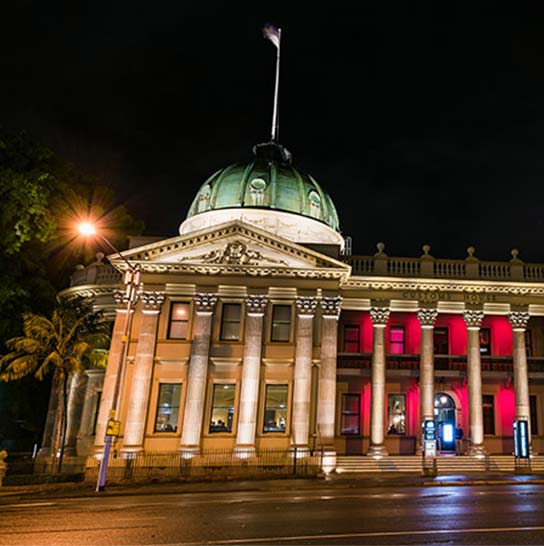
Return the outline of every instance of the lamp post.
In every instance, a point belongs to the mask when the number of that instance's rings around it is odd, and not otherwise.
[[[139,266],[131,264],[120,252],[107,237],[97,232],[95,226],[87,221],[78,226],[79,233],[85,236],[96,236],[118,255],[129,268],[125,273],[124,282],[126,289],[124,297],[126,304],[126,315],[123,333],[121,339],[121,346],[119,354],[119,360],[112,398],[112,402],[108,417],[103,454],[101,459],[96,488],[97,492],[104,491],[109,459],[113,438],[119,436],[120,423],[117,418],[120,391],[123,384],[126,360],[129,347],[129,339],[132,322],[132,314],[137,298],[137,291],[140,284],[141,274]]]

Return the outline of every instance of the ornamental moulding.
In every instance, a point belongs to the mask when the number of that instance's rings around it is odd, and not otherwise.
[[[323,297],[320,301],[320,305],[322,310],[323,316],[338,318],[340,314],[341,308],[342,296],[337,296],[335,297]]]
[[[466,284],[460,283],[429,282],[427,279],[425,282],[411,281],[389,281],[385,280],[375,281],[350,278],[348,281],[342,284],[342,289],[351,289],[355,288],[359,289],[378,290],[413,291],[418,292],[418,298],[413,299],[423,299],[420,293],[426,291],[430,294],[438,294],[450,292],[461,293],[485,293],[544,296],[544,286],[525,286],[513,285],[471,284],[468,280]]]
[[[508,314],[508,319],[511,324],[513,329],[526,330],[528,322],[530,317],[529,312],[519,311],[515,311]]]
[[[438,309],[428,309],[418,309],[417,316],[421,326],[433,327],[438,315]]]
[[[300,296],[296,298],[296,304],[297,310],[299,315],[314,315],[317,308],[318,301],[316,297],[310,297]]]
[[[372,320],[372,324],[375,326],[384,326],[386,325],[390,315],[390,309],[386,307],[371,307],[370,311],[370,315]]]
[[[467,310],[463,312],[463,318],[468,328],[480,328],[484,317],[484,312],[481,310]]]

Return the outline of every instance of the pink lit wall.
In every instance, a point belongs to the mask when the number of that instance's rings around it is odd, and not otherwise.
[[[495,413],[498,417],[500,429],[496,433],[505,436],[509,436],[513,434],[513,426],[512,424],[515,417],[515,392],[513,386],[507,387],[501,385],[495,399]]]
[[[486,316],[482,323],[482,328],[491,328],[491,354],[494,356],[511,356],[513,352],[513,336],[511,326],[506,316]]]

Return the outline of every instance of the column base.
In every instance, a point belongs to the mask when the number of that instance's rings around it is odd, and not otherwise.
[[[233,452],[234,456],[240,459],[245,459],[254,458],[256,455],[255,445],[239,445],[234,448]]]
[[[144,453],[144,449],[143,446],[123,446],[120,450],[120,455],[127,458],[129,457],[133,457],[137,455],[142,454]]]
[[[484,447],[483,445],[473,445],[475,444],[471,445],[467,451],[467,455],[473,457],[479,458],[483,458],[487,455],[487,451]]]
[[[308,457],[310,454],[310,450],[308,446],[309,445],[295,445],[297,446],[292,446],[289,451],[291,456],[298,458],[296,459]]]
[[[375,458],[381,458],[389,455],[384,445],[383,444],[381,445],[371,445],[368,450],[367,455],[367,456]]]
[[[180,455],[183,459],[190,459],[200,454],[200,447],[198,446],[183,446],[179,449],[179,453]]]
[[[332,473],[336,470],[337,459],[337,455],[336,450],[332,447],[323,447],[321,453],[321,471],[327,476]]]

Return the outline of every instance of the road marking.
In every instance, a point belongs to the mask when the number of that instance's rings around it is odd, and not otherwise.
[[[450,529],[402,531],[390,531],[358,533],[345,533],[329,534],[309,535],[287,536],[265,537],[259,538],[235,539],[220,540],[216,541],[169,543],[169,546],[199,546],[221,544],[244,544],[267,543],[276,543],[307,540],[340,539],[355,538],[365,538],[395,536],[412,536],[452,534],[484,533],[515,532],[544,531],[544,526],[532,526],[528,527],[477,528],[457,529]]]
[[[3,510],[3,508],[18,507],[16,508],[36,507],[53,506],[57,504],[53,502],[36,502],[34,503],[20,503],[14,504],[0,505],[0,506]]]

